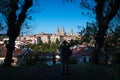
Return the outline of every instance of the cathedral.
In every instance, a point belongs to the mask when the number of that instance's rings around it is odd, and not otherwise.
[[[74,40],[79,36],[75,34],[72,28],[69,34],[66,34],[64,27],[63,26],[61,31],[59,28],[59,26],[56,31],[56,34],[48,34],[41,32],[41,33],[29,36],[20,36],[19,35],[18,40],[28,42],[29,44],[29,42],[33,44],[38,44],[40,40],[44,43],[49,43],[50,42],[55,43],[57,39],[58,40],[60,41],[60,42],[64,40],[69,41],[72,39],[73,40]]]
[[[61,32],[58,26],[56,33],[56,35],[67,36],[66,32],[65,31],[64,27],[63,26]],[[75,36],[75,34],[73,30],[72,28],[70,34],[67,35]]]

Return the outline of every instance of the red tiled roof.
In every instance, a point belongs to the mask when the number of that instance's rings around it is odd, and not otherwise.
[[[14,56],[18,56],[18,55],[23,53],[23,50],[21,49],[16,49],[13,53]]]
[[[71,57],[77,57],[75,58],[79,57],[86,56],[91,56],[92,55],[89,50],[81,49],[78,51],[76,48],[75,50],[74,48],[73,53]]]
[[[17,49],[13,51],[13,56],[16,56],[23,53],[22,49]],[[0,57],[5,57],[6,55],[7,49],[6,48],[2,48],[0,52]]]
[[[40,56],[53,56],[54,54],[55,53],[43,52],[38,52],[36,53]]]
[[[77,58],[82,57],[82,55],[77,53],[73,53],[71,57],[73,57]]]
[[[78,52],[78,53],[82,55],[86,55],[91,56],[92,55],[89,51],[83,50]]]

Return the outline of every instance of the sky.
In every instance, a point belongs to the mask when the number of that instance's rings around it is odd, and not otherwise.
[[[85,10],[80,8],[79,5],[79,0],[77,0],[71,3],[69,2],[63,2],[63,0],[38,0],[41,2],[37,4],[41,4],[38,6],[36,6],[36,12],[32,14],[32,22],[31,20],[32,26],[32,33],[34,34],[38,34],[42,32],[46,33],[50,33],[55,34],[58,27],[61,31],[63,26],[67,34],[70,33],[71,27],[75,33],[79,32],[79,30],[77,26],[85,26],[87,21],[89,21],[89,22],[93,20],[93,18],[87,16],[83,16],[82,13],[83,10],[85,13]]]

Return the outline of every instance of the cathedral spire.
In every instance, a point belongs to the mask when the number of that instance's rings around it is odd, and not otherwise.
[[[66,33],[63,25],[62,30],[61,34],[63,35],[66,35]]]
[[[60,35],[60,31],[58,26],[56,33],[56,35]]]
[[[74,35],[74,32],[72,27],[71,30],[70,35]]]
[[[64,26],[62,28],[62,32],[65,33]]]

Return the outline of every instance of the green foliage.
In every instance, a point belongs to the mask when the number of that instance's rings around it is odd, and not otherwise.
[[[106,31],[105,41],[104,42],[104,46],[107,45],[105,46],[112,47],[120,47],[120,26],[115,26],[117,27],[110,27],[109,30]],[[82,30],[78,32],[80,33],[78,34],[83,35],[82,39],[83,37],[82,42],[84,41],[85,42],[90,42],[91,45],[91,41],[95,40],[94,41],[94,44],[96,42],[95,39],[94,40],[96,34],[98,30],[98,26],[97,23],[93,22],[91,23],[87,22],[86,25],[86,27],[81,29]],[[80,26],[79,29],[81,28]]]
[[[81,30],[79,32],[79,34],[84,37],[82,37],[82,42],[80,43],[85,42],[90,42],[91,38],[91,36],[95,36],[98,30],[98,27],[96,22],[90,22],[92,23],[88,22],[87,21],[86,26],[85,28],[79,27],[81,26],[77,27]],[[79,28],[83,28],[81,29]]]
[[[33,49],[36,53],[38,51],[42,52],[46,52],[55,53],[57,48],[58,48],[60,44],[52,43],[43,43],[45,44],[41,43],[43,44],[30,44],[25,47]]]
[[[113,61],[112,59],[113,63],[120,63],[120,48],[116,48],[118,49],[114,49],[114,51],[112,51],[112,57]]]
[[[41,37],[39,37],[37,38],[38,42],[39,45],[43,44],[42,39],[41,41]]]
[[[116,26],[116,27],[113,32],[113,39],[114,41],[113,42],[115,46],[120,48],[120,26]]]
[[[30,55],[26,57],[25,60],[25,64],[28,66],[32,66],[36,64],[38,61],[39,63],[39,59],[40,60],[38,56],[34,55]]]
[[[73,45],[81,44],[81,41],[78,39],[74,40],[72,38],[70,41],[70,46],[75,46]]]
[[[59,42],[58,38],[56,38],[56,44],[60,44],[60,40]]]
[[[111,27],[107,33],[109,35],[106,36],[105,43],[107,45],[110,47],[120,48],[120,26],[115,26],[117,27],[112,28]]]
[[[105,50],[109,52],[110,53],[112,53],[112,59],[113,63],[120,63],[120,26],[117,26],[111,29],[110,27],[110,31],[109,29],[105,38],[104,47],[105,45]]]
[[[69,64],[77,64],[77,62],[78,62],[76,58],[70,58]]]

